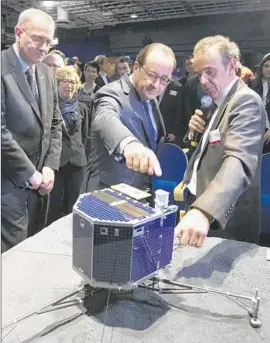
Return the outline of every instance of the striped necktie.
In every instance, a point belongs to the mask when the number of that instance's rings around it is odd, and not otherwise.
[[[30,89],[34,97],[36,103],[39,109],[39,98],[37,88],[36,82],[34,76],[34,72],[31,66],[26,72],[26,75],[28,83],[30,87]]]

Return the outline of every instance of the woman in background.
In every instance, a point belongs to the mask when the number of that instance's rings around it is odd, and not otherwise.
[[[74,67],[66,66],[56,70],[56,77],[58,86],[59,106],[63,117],[62,132],[62,150],[60,160],[60,166],[59,171],[55,173],[55,178],[53,190],[50,194],[50,201],[47,219],[48,225],[62,216],[72,212],[72,208],[79,195],[84,174],[84,170],[87,162],[85,150],[85,146],[88,132],[88,109],[86,105],[78,101],[77,92],[81,85],[79,77]]]
[[[256,77],[255,78],[252,82],[252,89],[256,91],[261,97],[267,113],[266,124],[266,131],[264,137],[264,148],[263,152],[266,153],[270,152],[270,52],[263,57],[263,58],[259,65]]]

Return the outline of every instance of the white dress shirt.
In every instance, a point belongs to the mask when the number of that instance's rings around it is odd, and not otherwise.
[[[201,137],[202,141],[200,152],[197,154],[196,159],[194,163],[193,170],[190,182],[187,186],[190,192],[194,195],[196,195],[197,187],[197,170],[198,166],[204,147],[207,142],[209,134],[211,130],[211,128],[215,119],[216,118],[220,108],[224,101],[227,95],[235,83],[239,78],[240,77],[235,77],[226,87],[224,90],[223,95],[221,98],[215,101],[217,107],[211,118],[210,122],[206,130],[203,134],[202,139]]]

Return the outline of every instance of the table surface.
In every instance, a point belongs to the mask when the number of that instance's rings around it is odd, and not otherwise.
[[[247,243],[225,240],[217,238],[208,238],[202,249],[188,248],[180,248],[174,251],[172,266],[167,273],[166,277],[197,286],[206,286],[251,297],[257,287],[261,298],[260,316],[262,323],[261,328],[255,329],[250,326],[247,310],[226,297],[208,293],[178,294],[161,294],[143,289],[135,289],[133,294],[124,294],[118,295],[111,292],[109,305],[107,306],[108,291],[99,292],[92,300],[90,313],[82,313],[80,306],[69,307],[33,316],[2,332],[2,342],[7,343],[63,343],[104,342],[109,343],[134,342],[157,343],[162,342],[201,343],[208,342],[249,343],[270,342],[270,262],[266,260],[267,248]],[[85,282],[72,269],[72,214],[57,221],[33,237],[28,239],[2,255],[2,326],[53,301],[77,288]]]

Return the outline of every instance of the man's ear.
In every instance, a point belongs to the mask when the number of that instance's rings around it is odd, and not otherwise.
[[[19,41],[20,40],[20,36],[22,32],[21,27],[20,29],[17,25],[14,29],[14,32],[16,41]]]
[[[136,73],[140,67],[138,62],[136,61],[135,60],[133,67],[133,73]]]
[[[236,60],[233,58],[232,58],[229,63],[230,73],[235,73],[237,67],[236,64]]]

